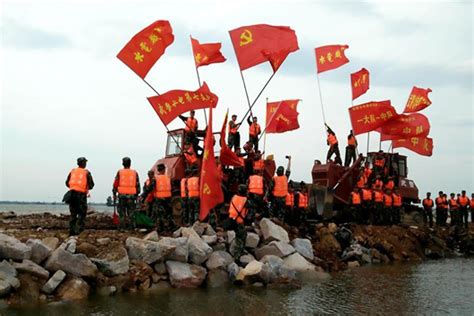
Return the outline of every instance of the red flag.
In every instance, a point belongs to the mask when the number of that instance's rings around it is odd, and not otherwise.
[[[164,124],[167,125],[173,120],[180,115],[191,110],[201,109],[209,107],[216,107],[218,101],[218,97],[210,91],[205,81],[202,86],[196,91],[176,90],[172,90],[158,96],[149,97],[148,99],[153,108]]]
[[[357,98],[366,92],[370,88],[369,85],[369,73],[367,69],[363,68],[362,69],[356,72],[351,74],[352,97],[352,101],[353,100]]]
[[[431,156],[433,149],[433,142],[432,138],[424,137],[411,137],[403,139],[393,140],[392,143],[393,148],[403,147],[424,156]]]
[[[319,73],[337,68],[349,62],[349,59],[345,55],[345,50],[350,47],[347,45],[327,45],[329,46],[324,46],[316,48],[315,49],[317,68],[317,73]]]
[[[174,39],[173,31],[169,22],[165,20],[159,20],[142,30],[133,37],[118,54],[117,58],[123,62],[140,77],[144,79],[151,68],[164,53],[168,46],[173,43]]]
[[[264,24],[255,25],[245,26],[229,31],[231,39],[237,58],[239,64],[240,70],[244,70],[264,62],[270,61],[275,72],[289,53],[299,50],[296,34],[290,27],[282,26],[275,26]]]
[[[226,134],[226,129],[228,117],[228,112],[227,110],[226,115],[221,129],[220,136],[220,144],[221,148],[220,153],[220,157],[219,157],[221,165],[230,166],[237,166],[237,167],[241,166],[243,167],[244,165],[235,152],[232,151],[227,145],[226,140],[225,142]]]
[[[416,136],[416,137],[427,136],[430,130],[430,126],[428,118],[422,114],[418,113],[414,113],[410,114],[402,114],[393,119],[381,126],[380,131],[381,134],[384,135],[385,140],[390,139],[404,138]],[[396,135],[400,137],[390,137],[390,135]]]
[[[424,89],[414,86],[412,90],[403,113],[408,113],[417,112],[427,107],[431,104],[431,101],[428,96],[428,93],[432,92],[432,90],[428,88],[429,89]]]
[[[375,130],[383,125],[390,120],[394,118],[398,115],[396,112],[395,108],[391,106],[390,100],[383,101],[374,101],[350,107],[349,112],[353,129],[354,135],[356,135]]]
[[[292,100],[284,100],[276,102],[267,103],[266,122],[266,133],[282,133],[288,131],[294,130],[299,128],[297,106],[300,99],[296,99]]]
[[[220,203],[224,202],[224,197],[221,186],[221,178],[216,163],[214,155],[214,139],[212,129],[212,108],[211,106],[209,116],[209,121],[204,143],[204,148],[202,162],[200,182],[200,211],[199,218],[202,222],[207,217],[211,209]]]
[[[194,58],[196,66],[197,67],[208,65],[214,63],[218,63],[225,62],[226,58],[222,54],[220,51],[222,44],[220,43],[214,43],[200,44],[198,40],[194,39],[191,36],[191,40]]]

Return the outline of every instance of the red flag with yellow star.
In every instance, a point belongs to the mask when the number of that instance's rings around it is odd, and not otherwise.
[[[240,158],[242,157],[238,157],[236,153],[231,150],[228,146],[225,140],[226,136],[226,129],[228,118],[228,110],[227,110],[220,134],[220,145],[221,149],[220,152],[220,157],[219,157],[221,165],[226,166],[233,166],[242,167],[244,166],[243,159]]]
[[[242,71],[269,60],[273,69],[278,69],[289,53],[299,50],[298,42],[295,31],[286,26],[276,26],[265,24],[259,24],[255,25],[245,26],[229,31],[230,35],[240,68]]]
[[[410,114],[401,114],[392,120],[385,123],[379,130],[382,135],[384,135],[382,140],[387,140],[396,138],[419,137],[424,137],[428,135],[430,130],[430,124],[428,119],[425,115],[418,113],[414,113]],[[389,137],[392,135],[396,135],[399,137]]]
[[[173,31],[169,21],[164,20],[160,20],[153,23],[135,35],[118,54],[117,58],[123,62],[140,77],[144,79],[151,68],[164,53],[168,46],[173,43],[174,39]]]
[[[383,101],[373,101],[366,103],[358,105],[353,106],[349,108],[349,113],[353,129],[354,135],[356,135],[375,130],[379,128],[387,122],[393,119],[398,115],[395,109],[391,104],[390,100]]]
[[[299,128],[297,107],[299,100],[295,99],[296,100],[285,100],[274,102],[267,103],[266,124],[266,133],[282,133],[288,131],[294,130]]]
[[[369,85],[369,73],[367,69],[363,68],[362,69],[356,72],[351,74],[352,97],[352,101],[353,100],[357,98],[366,92],[370,88]]]
[[[403,147],[424,156],[432,156],[433,148],[433,139],[428,137],[410,137],[408,138],[398,139],[392,141],[392,147],[395,148]]]
[[[196,66],[197,67],[208,65],[214,63],[218,63],[225,62],[226,58],[224,57],[220,51],[222,44],[220,43],[214,43],[200,44],[199,41],[191,37],[191,40],[194,58]]]
[[[216,163],[214,153],[214,139],[212,129],[212,120],[213,114],[212,107],[210,107],[209,120],[208,126],[204,142],[204,147],[201,170],[200,181],[200,211],[199,218],[202,222],[207,217],[211,209],[212,209],[217,205],[225,201],[221,185],[221,178]]]
[[[337,68],[349,62],[349,59],[345,55],[345,50],[350,47],[347,45],[330,45],[326,46],[315,48],[316,61],[317,67],[317,73],[323,72]]]
[[[431,104],[431,101],[428,96],[428,93],[432,92],[432,90],[428,88],[429,89],[424,89],[414,86],[412,90],[403,113],[408,113],[417,112],[427,107]]]

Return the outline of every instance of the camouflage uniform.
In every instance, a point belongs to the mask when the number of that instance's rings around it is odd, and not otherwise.
[[[155,198],[154,201],[153,206],[152,219],[158,223],[158,231],[165,231],[165,224],[171,230],[174,226],[174,220],[173,222],[171,207],[170,202],[171,202],[170,198]]]
[[[77,235],[84,231],[86,214],[87,214],[87,194],[75,191],[72,191],[71,202],[70,200],[69,209],[71,214],[71,218],[69,224],[69,235]]]
[[[200,202],[199,197],[192,197],[188,199],[189,211],[189,223],[192,224],[199,219],[200,206]]]
[[[127,226],[134,226],[133,217],[134,219],[134,214],[136,210],[136,196],[134,195],[123,195],[119,194],[118,201],[118,205],[117,207],[120,219],[120,225]]]

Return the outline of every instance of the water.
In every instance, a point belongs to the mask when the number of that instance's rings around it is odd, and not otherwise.
[[[69,206],[65,204],[22,204],[4,203],[0,203],[0,212],[7,212],[12,211],[19,215],[34,214],[43,213],[47,212],[58,215],[63,214],[69,214]],[[89,205],[89,207],[94,209],[98,212],[111,213],[113,212],[113,207],[109,207],[103,204],[96,205]]]

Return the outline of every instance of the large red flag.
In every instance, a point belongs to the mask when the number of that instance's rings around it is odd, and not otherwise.
[[[226,129],[228,117],[228,112],[227,110],[226,115],[221,129],[220,136],[220,144],[221,148],[220,153],[220,157],[219,157],[221,165],[228,166],[235,166],[239,167],[239,166],[243,167],[244,165],[241,159],[240,160],[236,153],[231,150],[227,145],[226,140],[225,142],[226,134]]]
[[[356,72],[351,74],[352,97],[352,101],[353,100],[357,98],[366,92],[370,88],[369,85],[369,73],[367,69],[363,68],[362,69]]]
[[[211,209],[220,203],[224,202],[224,197],[221,185],[221,178],[216,163],[214,153],[214,139],[212,129],[212,107],[210,107],[209,117],[209,121],[205,138],[200,180],[200,211],[199,218],[202,222],[207,217]]]
[[[381,134],[384,135],[385,141],[389,138],[393,139],[400,138],[405,138],[415,136],[419,137],[428,135],[430,130],[430,126],[428,118],[422,114],[418,113],[414,113],[410,114],[402,114],[393,119],[381,126],[380,131]],[[390,137],[390,135],[396,135],[401,137]]]
[[[317,73],[319,73],[337,68],[349,62],[349,59],[345,55],[345,50],[350,47],[347,45],[330,45],[326,46],[315,48],[316,61],[317,67]]]
[[[358,105],[353,106],[349,108],[349,113],[353,129],[354,134],[356,135],[372,131],[377,129],[383,125],[390,120],[394,118],[398,115],[396,112],[395,108],[391,106],[390,100],[386,100],[384,101],[374,101]]]
[[[202,86],[196,91],[178,90],[172,90],[158,96],[149,97],[148,99],[153,108],[164,124],[167,125],[177,117],[182,114],[191,110],[201,109],[209,107],[215,107],[218,101],[218,97],[210,91],[205,81]]]
[[[165,20],[159,20],[150,25],[135,35],[118,54],[117,58],[123,62],[140,77],[144,79],[151,68],[164,53],[168,46],[173,43],[174,39],[173,31],[169,22]]]
[[[275,26],[264,24],[245,26],[229,31],[232,43],[236,54],[240,69],[244,70],[264,62],[270,61],[274,70],[278,68],[285,59],[289,53],[293,52],[299,49],[298,43],[295,31],[289,27],[283,26]]]
[[[431,100],[429,99],[428,95],[432,90],[428,88],[429,89],[424,89],[414,86],[412,90],[403,113],[408,113],[417,112],[427,107],[431,104]]]
[[[292,100],[284,100],[275,102],[267,103],[266,124],[266,133],[282,133],[288,131],[294,130],[299,128],[297,106],[300,99],[296,99]]]
[[[392,143],[393,148],[403,147],[424,156],[431,156],[433,149],[433,142],[432,138],[424,137],[409,137],[409,138],[393,140]]]
[[[222,54],[220,51],[222,44],[220,43],[214,43],[200,44],[199,41],[191,37],[191,40],[194,58],[196,66],[197,67],[208,65],[214,63],[218,63],[225,62],[226,58]]]

